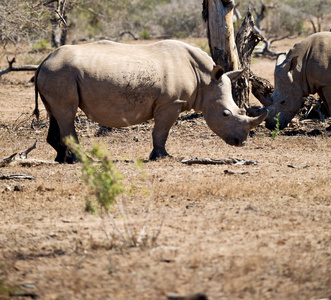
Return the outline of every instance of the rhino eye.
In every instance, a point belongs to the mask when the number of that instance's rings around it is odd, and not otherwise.
[[[281,105],[285,105],[285,100],[284,100],[280,102]]]
[[[223,115],[224,116],[226,117],[231,115],[231,112],[228,110],[224,110]]]

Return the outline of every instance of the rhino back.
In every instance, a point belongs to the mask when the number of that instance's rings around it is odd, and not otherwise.
[[[321,33],[316,33],[309,36],[298,43],[290,50],[288,57],[298,56],[298,65],[297,69],[301,74],[302,85],[304,90],[304,94],[307,95],[313,93],[320,92],[323,87],[331,85],[331,32],[319,32]]]
[[[45,86],[45,82],[52,83],[53,89],[59,90],[60,85],[64,91],[75,87],[79,96],[79,105],[86,114],[94,120],[104,125],[118,127],[139,123],[152,118],[155,109],[177,99],[185,100],[189,102],[193,101],[199,85],[195,68],[208,71],[212,69],[212,62],[208,55],[199,49],[177,41],[165,41],[157,43],[144,45],[132,45],[109,42],[101,42],[72,46],[63,46],[51,54],[44,62],[38,81],[38,86]],[[47,89],[52,89],[51,85]]]

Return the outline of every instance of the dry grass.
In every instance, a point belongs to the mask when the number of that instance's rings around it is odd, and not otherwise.
[[[156,246],[143,248],[127,248],[106,239],[100,218],[84,212],[86,191],[80,178],[80,164],[30,167],[9,166],[0,170],[4,173],[23,173],[36,177],[35,181],[0,181],[0,276],[9,286],[17,286],[22,291],[35,293],[42,299],[165,299],[168,292],[186,293],[205,292],[210,299],[318,299],[331,297],[331,189],[330,156],[331,142],[329,134],[325,130],[326,124],[299,124],[305,134],[290,136],[298,127],[287,128],[287,133],[272,140],[268,131],[259,126],[244,148],[235,148],[227,145],[210,131],[202,118],[188,120],[179,120],[170,133],[167,149],[175,158],[143,163],[144,170],[153,187],[152,216],[148,233],[152,235],[159,229],[160,219],[164,218],[164,224]],[[24,150],[38,140],[37,149],[30,153],[30,158],[53,160],[56,152],[46,143],[47,123],[34,124],[34,130],[26,113],[32,112],[34,104],[33,85],[16,84],[23,78],[29,78],[31,74],[12,74],[0,81],[0,158]],[[77,121],[77,128],[84,148],[90,147],[94,141],[102,141],[108,146],[117,167],[126,177],[127,182],[139,181],[133,161],[137,157],[147,159],[151,148],[151,122],[126,129],[100,132],[99,125],[87,123],[82,115]],[[257,165],[243,166],[213,165],[186,165],[179,162],[180,158],[192,157],[226,158],[233,157],[257,161]],[[141,192],[127,201],[127,208],[133,225],[140,229],[145,217],[147,197]],[[268,62],[255,62],[253,67],[262,72]],[[313,128],[320,128],[322,134],[318,136],[307,135]],[[239,171],[233,175],[226,174],[225,170]],[[287,165],[302,166],[307,168],[292,168]],[[0,295],[0,300],[10,298]],[[117,217],[118,223],[124,221]]]

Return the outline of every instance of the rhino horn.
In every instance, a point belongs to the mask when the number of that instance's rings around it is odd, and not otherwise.
[[[256,117],[254,117],[250,118],[250,129],[253,129],[254,128],[264,121],[267,117],[269,112],[266,108],[262,108],[261,111],[265,111],[262,114]]]
[[[271,106],[273,103],[273,102],[272,98],[264,98],[258,101],[262,102],[260,103],[263,105],[267,107],[267,106]]]
[[[246,104],[244,104],[244,107],[248,116],[253,117],[259,116],[260,114],[261,107],[257,108],[258,107],[250,107]]]

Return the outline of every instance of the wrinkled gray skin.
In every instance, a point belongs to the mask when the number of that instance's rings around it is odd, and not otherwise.
[[[298,43],[291,49],[284,60],[284,56],[277,59],[274,76],[275,80],[275,89],[270,99],[265,99],[263,104],[267,106],[269,114],[266,120],[266,127],[270,129],[274,129],[277,123],[275,118],[279,112],[280,129],[284,129],[300,109],[303,103],[303,97],[313,94],[318,93],[323,101],[328,105],[329,112],[331,108],[331,32],[321,32],[309,36]],[[259,114],[265,110],[263,109],[258,112]]]
[[[215,67],[211,58],[201,50],[181,42],[169,40],[145,45],[130,45],[104,41],[95,43],[61,47],[49,55],[38,68],[35,81],[36,93],[36,112],[38,112],[38,91],[49,114],[50,124],[47,141],[57,152],[56,161],[71,163],[76,159],[62,140],[71,135],[78,141],[74,126],[74,119],[79,106],[90,119],[109,127],[124,127],[142,122],[154,118],[155,122],[153,133],[153,150],[150,155],[150,159],[166,156],[165,144],[171,127],[181,112],[192,109],[202,112],[209,127],[230,145],[243,146],[250,130],[266,119],[267,113],[254,118],[245,116],[245,110],[239,109],[232,99],[230,82],[240,76],[240,71],[223,74],[222,67]]]

